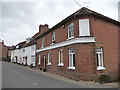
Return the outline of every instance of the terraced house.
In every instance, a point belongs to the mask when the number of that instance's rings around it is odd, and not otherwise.
[[[11,62],[13,62],[27,66],[28,64],[28,66],[33,65],[31,66],[36,66],[36,37],[40,34],[38,33],[40,32],[36,33],[33,37],[25,39],[27,40],[22,42],[21,42],[14,46],[14,47],[11,51]]]
[[[47,71],[56,74],[61,75],[65,77],[77,80],[83,79],[81,80],[93,80],[96,76],[97,75],[103,73],[107,74],[113,78],[113,79],[117,79],[118,77],[118,66],[118,61],[120,58],[118,54],[118,51],[120,51],[120,47],[118,45],[118,34],[120,34],[120,30],[117,29],[120,27],[120,22],[114,20],[98,13],[83,7],[57,24],[50,29],[49,29],[47,24],[39,26],[39,31],[40,33],[36,39],[37,39],[37,58],[36,56],[37,61],[37,63],[36,61],[38,67],[42,67],[47,69]]]

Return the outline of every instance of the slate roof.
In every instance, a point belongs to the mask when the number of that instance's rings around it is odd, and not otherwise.
[[[108,17],[98,13],[87,8],[84,7],[80,9],[66,18],[57,24],[47,31],[39,35],[36,39],[37,39],[52,31],[55,29],[56,29],[61,26],[64,25],[71,20],[76,19],[82,17],[93,17],[106,21],[120,26],[120,22],[119,22]]]

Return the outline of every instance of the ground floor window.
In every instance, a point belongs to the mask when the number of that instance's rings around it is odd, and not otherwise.
[[[74,48],[70,48],[69,51],[69,64],[68,69],[75,69],[75,52]]]
[[[58,66],[64,66],[63,59],[63,50],[59,50],[59,54],[58,61]]]
[[[31,62],[35,62],[35,55],[32,55],[31,58]]]
[[[103,48],[99,47],[98,46],[96,50],[97,58],[97,70],[102,70],[106,68],[104,68],[103,55]]]
[[[41,55],[39,55],[38,58],[39,62],[38,60],[38,65],[42,64],[41,63]]]
[[[48,52],[48,61],[47,65],[51,65],[51,52]]]

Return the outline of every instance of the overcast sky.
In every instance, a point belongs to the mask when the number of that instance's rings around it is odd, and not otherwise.
[[[2,4],[1,2],[0,5],[0,13],[2,13],[2,17],[0,14],[0,19],[2,19],[2,22],[0,22],[0,38],[3,39],[6,45],[15,45],[20,42],[25,40],[27,38],[32,36],[36,33],[38,32],[38,28],[40,24],[48,24],[50,28],[68,16],[81,8],[82,7],[78,6],[74,1],[76,0],[69,0],[69,3],[68,0],[60,0],[56,1],[50,0],[42,0],[38,2],[37,0],[34,0],[34,2],[31,0],[31,2],[29,1],[30,2],[24,0],[24,2],[16,2],[13,0],[11,1],[13,2],[8,2],[8,0],[3,0]],[[104,15],[114,19],[117,20],[118,20],[118,1],[120,0],[117,0],[113,2],[88,2],[86,3],[81,0],[78,0],[82,6],[88,6],[88,8]]]

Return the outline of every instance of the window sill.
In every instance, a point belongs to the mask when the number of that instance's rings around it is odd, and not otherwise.
[[[103,67],[97,67],[97,70],[105,70],[105,68]]]
[[[68,40],[75,38],[74,37],[74,36],[67,39]]]
[[[51,45],[54,45],[56,43],[51,43]]]
[[[68,67],[68,69],[76,70],[75,69],[75,67]]]
[[[52,64],[50,63],[46,64],[49,66]]]
[[[58,66],[65,66],[63,65],[65,64],[62,63],[58,64]]]
[[[40,63],[37,64],[40,65]]]

